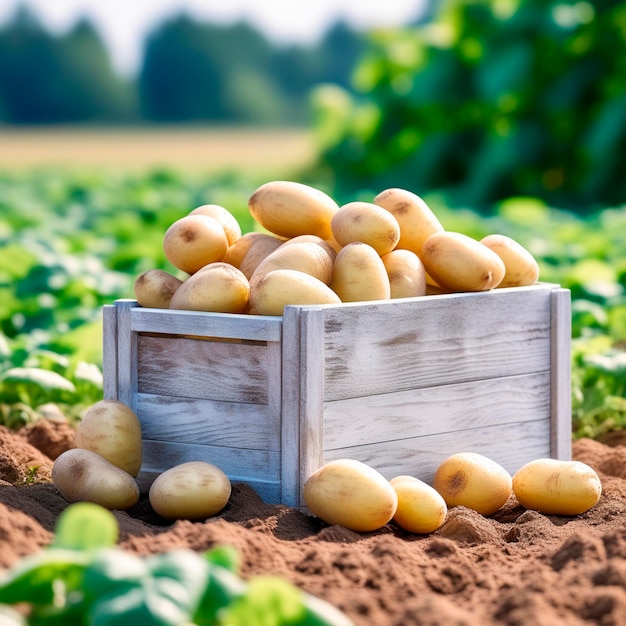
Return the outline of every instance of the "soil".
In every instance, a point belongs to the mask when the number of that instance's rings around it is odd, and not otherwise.
[[[597,505],[583,515],[568,517],[545,515],[522,508],[513,497],[490,518],[463,507],[451,508],[443,526],[430,535],[411,535],[391,523],[377,532],[360,534],[326,523],[288,506],[264,504],[251,488],[235,483],[230,502],[221,514],[202,522],[165,522],[153,512],[145,495],[129,512],[114,512],[120,524],[120,546],[139,555],[185,547],[200,551],[224,543],[240,549],[243,578],[259,574],[277,574],[342,609],[359,626],[490,626],[626,625],[626,448],[583,438],[573,443],[573,457],[594,467],[603,482],[603,494]],[[0,426],[0,568],[8,567],[50,543],[56,520],[67,503],[49,480],[54,457],[73,445],[73,431],[67,424],[42,421],[15,434]]]

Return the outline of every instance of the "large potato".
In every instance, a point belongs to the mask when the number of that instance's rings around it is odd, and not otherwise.
[[[398,248],[381,257],[389,279],[390,287],[390,299],[424,296],[427,288],[425,268],[418,255],[410,250]]]
[[[54,462],[52,470],[52,482],[67,501],[71,503],[85,501],[94,503],[113,510],[125,510],[135,505],[139,498],[140,493],[139,488],[133,476],[111,463],[95,452],[85,449],[75,448],[63,452]]]
[[[565,461],[548,458],[542,458],[531,461],[519,469],[513,476],[513,491],[520,504],[527,509],[537,510],[545,514],[549,514],[569,516],[584,513],[597,503],[602,493],[602,484],[595,470],[586,464],[578,461]]]
[[[419,255],[426,240],[431,234],[438,232],[444,232],[444,227],[425,201],[420,197],[410,191],[398,188],[390,188],[379,193],[374,199],[374,204],[381,206],[392,214],[398,222],[400,227],[400,238],[396,248],[408,249]]]
[[[330,286],[333,291],[338,295],[342,302],[354,302],[374,300],[390,300],[391,291],[389,279],[385,266],[380,256],[370,245],[358,241],[344,246],[336,256],[333,271],[333,276]]]
[[[301,235],[310,234],[319,236],[325,239],[331,236],[330,222],[338,207],[337,203],[329,196],[322,191],[304,184],[288,181],[271,181],[259,187],[251,196],[248,204],[251,215],[259,224],[272,233],[289,238]]]
[[[260,263],[268,256],[277,249],[284,244],[284,240],[275,236],[266,234],[264,237],[255,239],[239,264],[239,268],[249,280]]]
[[[398,506],[393,518],[396,523],[409,532],[422,534],[431,533],[442,525],[446,518],[447,512],[447,505],[441,494],[428,484],[412,476],[402,475],[394,478],[389,481],[396,492],[398,499]]]
[[[216,515],[226,506],[231,494],[231,482],[221,469],[209,463],[200,461],[192,461],[175,466],[161,473],[154,481],[149,490],[149,502],[157,514],[166,519],[201,519]]]
[[[141,467],[142,459],[142,435],[140,422],[135,412],[129,407],[121,402],[114,400],[101,400],[90,406],[76,427],[75,438],[76,447],[92,451],[98,454],[109,462],[133,476],[137,476]]]
[[[166,271],[158,269],[150,269],[140,274],[135,281],[134,288],[135,298],[140,306],[150,308],[160,308],[167,309],[173,295],[182,284],[181,280]]]
[[[258,315],[282,315],[285,305],[330,304],[338,304],[342,301],[332,289],[317,278],[300,271],[287,269],[279,269],[268,273],[251,287],[250,298],[251,309]]]
[[[225,208],[220,205],[212,204],[207,204],[196,207],[188,215],[205,215],[215,219],[223,226],[228,242],[229,246],[233,245],[242,235],[241,228],[237,220],[233,214]]]
[[[244,234],[231,245],[224,256],[223,261],[228,263],[238,268],[240,268],[242,260],[253,245],[261,239],[271,238],[279,241],[278,246],[283,241],[269,234],[255,231],[256,232],[249,232]]]
[[[504,263],[505,267],[505,275],[497,287],[511,287],[528,285],[532,285],[538,280],[539,274],[539,267],[537,262],[530,252],[519,243],[513,239],[505,235],[499,234],[491,234],[480,240],[482,244],[488,247],[500,257]]]
[[[474,239],[461,233],[447,231],[440,233],[435,233],[428,237],[422,248],[421,259],[428,274],[436,281],[437,285],[454,292],[480,291],[487,290],[497,287],[505,276],[505,265],[501,258],[486,246]]]
[[[250,290],[249,281],[241,271],[228,263],[216,262],[205,266],[185,281],[179,288],[171,299],[169,308],[174,309],[229,313],[243,313],[248,305]]]
[[[366,243],[375,249],[380,256],[386,254],[395,248],[400,238],[400,227],[398,222],[392,214],[381,207],[372,203],[356,201],[344,205],[336,212],[331,221],[332,235],[342,247],[354,242]]]
[[[381,474],[369,465],[353,459],[340,459],[328,462],[306,479],[303,492],[304,502],[312,513],[329,524],[338,524],[354,531],[365,532],[375,531],[389,522],[395,513],[398,502],[395,490]]]
[[[223,227],[216,219],[205,215],[195,214],[197,215],[188,215],[176,221],[166,230],[163,241],[164,254],[173,266],[191,275],[205,265],[213,262],[222,261],[228,248],[228,240]]]
[[[487,516],[494,513],[505,504],[512,492],[512,478],[506,469],[491,459],[478,453],[466,452],[452,455],[443,461],[437,468],[433,482],[433,486],[443,497],[448,507],[457,506],[464,506]]]

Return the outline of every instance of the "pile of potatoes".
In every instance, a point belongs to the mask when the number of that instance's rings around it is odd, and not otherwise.
[[[528,285],[537,282],[540,270],[533,256],[517,242],[505,235],[492,234],[479,241],[461,233],[446,231],[434,213],[420,197],[404,189],[393,188],[382,191],[370,202],[356,201],[340,206],[321,190],[292,181],[271,181],[260,186],[248,200],[249,211],[260,229],[243,234],[235,217],[224,207],[212,204],[199,206],[172,224],[164,234],[163,246],[166,259],[181,272],[182,278],[158,269],[151,269],[137,277],[134,286],[136,301],[143,307],[268,315],[282,315],[284,306],[295,304],[329,304],[390,299]]]

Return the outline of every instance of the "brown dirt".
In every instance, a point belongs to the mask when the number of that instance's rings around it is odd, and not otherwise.
[[[229,504],[220,515],[203,522],[180,521],[167,524],[153,513],[145,496],[130,512],[115,512],[120,525],[120,546],[141,555],[181,547],[204,550],[221,543],[236,546],[242,554],[242,575],[277,574],[338,606],[359,626],[491,626],[547,626],[595,624],[605,626],[626,624],[626,446],[613,447],[589,439],[574,442],[573,457],[594,467],[602,479],[604,492],[599,503],[585,514],[573,517],[548,516],[522,509],[514,498],[489,519],[461,506],[450,510],[444,526],[428,536],[410,535],[391,523],[375,533],[358,534],[337,526],[329,526],[290,507],[264,504],[248,486],[235,484]],[[42,450],[52,455],[72,445],[72,431],[62,424],[43,422],[16,435],[0,427],[0,568],[13,565],[19,558],[45,546],[51,539],[58,514],[68,505],[49,480],[52,461]],[[39,466],[35,476],[43,482],[32,483],[32,465]]]

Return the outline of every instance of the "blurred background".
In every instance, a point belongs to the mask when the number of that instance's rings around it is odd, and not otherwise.
[[[626,158],[626,3],[613,0],[567,2],[544,0],[335,0],[285,1],[122,0],[1,0],[0,9],[0,401],[5,423],[33,419],[32,406],[52,398],[75,408],[101,393],[100,307],[118,297],[132,297],[134,277],[152,267],[171,270],[162,252],[162,236],[169,224],[202,203],[220,203],[236,215],[244,232],[256,228],[247,211],[247,199],[258,185],[273,179],[294,179],[323,189],[341,204],[356,199],[370,200],[386,187],[403,187],[425,198],[446,227],[478,238],[495,231],[513,236],[539,259],[542,280],[571,288],[573,305],[573,427],[576,435],[605,436],[626,427]],[[29,380],[21,387],[7,373],[24,366],[55,373],[64,380],[38,385]]]

